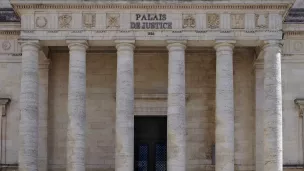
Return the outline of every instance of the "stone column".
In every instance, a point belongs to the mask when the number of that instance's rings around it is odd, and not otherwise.
[[[133,53],[135,41],[129,40],[118,40],[120,41],[115,41],[117,50],[117,68],[116,103],[116,129],[115,152],[115,171],[134,171],[134,51]]]
[[[264,171],[283,171],[282,140],[282,106],[281,73],[281,45],[279,41],[272,40],[274,41],[265,41],[265,44],[263,48],[264,52],[264,114]]]
[[[48,171],[48,157],[47,159],[48,153],[48,138],[47,140],[48,132],[48,124],[47,126],[48,120],[48,88],[49,60],[45,57],[43,56],[39,64],[39,95],[38,99],[39,99],[38,105],[39,103],[38,112],[39,110],[38,118],[39,116],[38,123],[38,129],[39,127],[38,135],[39,133],[38,140],[38,170],[41,171]]]
[[[37,171],[37,167],[38,145],[38,55],[40,48],[39,41],[21,41],[22,57],[22,76],[21,81],[20,104],[20,115],[19,134],[20,138],[19,147],[19,171]]]
[[[168,80],[168,99],[167,122],[167,171],[186,171],[186,121],[185,98],[185,57],[186,41],[168,41],[168,45],[167,48],[169,52]]]
[[[82,40],[70,40],[72,41],[67,41],[70,52],[69,67],[69,74],[68,97],[68,115],[69,119],[67,135],[67,171],[85,171],[85,147],[86,149],[85,140],[85,134],[86,112],[86,50],[88,46],[87,42]]]
[[[233,50],[235,41],[217,41],[215,46],[216,52],[216,115],[216,127],[215,144],[216,154],[215,171],[234,171],[234,109],[233,70]]]
[[[263,161],[264,152],[263,148],[264,144],[263,142],[264,136],[263,118],[264,110],[264,76],[263,65],[263,61],[257,60],[254,67],[255,73],[255,135],[255,143],[256,141],[255,148],[255,161],[256,171],[263,171],[264,167],[264,159]],[[262,56],[263,52],[262,51],[260,55]]]

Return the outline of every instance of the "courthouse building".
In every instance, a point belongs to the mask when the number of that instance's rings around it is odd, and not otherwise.
[[[142,1],[124,0],[119,1],[87,0],[1,0],[0,19],[0,103],[1,107],[0,138],[0,162],[2,170],[40,171],[222,171],[299,171],[304,169],[304,123],[303,119],[304,107],[304,1],[284,0],[153,0]]]

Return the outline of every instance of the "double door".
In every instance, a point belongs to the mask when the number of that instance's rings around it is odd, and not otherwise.
[[[134,139],[135,137],[134,152],[135,156],[134,157],[135,161],[134,162],[134,171],[167,171],[167,145],[166,147],[167,141],[167,121],[166,117],[158,116],[149,117],[141,116],[135,116]]]

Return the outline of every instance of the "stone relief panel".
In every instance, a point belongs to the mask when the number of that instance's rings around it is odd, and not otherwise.
[[[49,14],[48,14],[44,12],[35,12],[34,16],[35,28],[40,29],[44,29],[49,28]]]
[[[196,23],[195,16],[194,14],[183,14],[183,28],[194,28],[196,27]]]
[[[260,29],[264,29],[268,28],[269,22],[268,18],[268,14],[256,14],[255,17],[255,24],[256,28]]]
[[[60,29],[64,29],[71,28],[71,25],[72,17],[71,13],[60,13],[58,17],[58,26]]]
[[[245,27],[245,14],[231,14],[231,28],[234,29],[244,29]]]
[[[120,14],[116,13],[107,13],[106,17],[107,19],[107,28],[110,29],[115,29],[120,28]]]
[[[94,13],[83,13],[82,17],[83,21],[83,27],[86,28],[94,28],[96,24],[96,14]]]
[[[292,40],[288,39],[290,40],[284,40],[283,50],[283,54],[304,54],[304,41],[302,40]]]
[[[207,25],[209,29],[218,29],[220,26],[220,18],[219,14],[213,13],[211,14],[207,14]]]
[[[19,43],[18,42],[18,38],[14,39],[0,39],[0,57],[2,53],[3,54],[11,54],[13,56],[21,56],[21,48]]]

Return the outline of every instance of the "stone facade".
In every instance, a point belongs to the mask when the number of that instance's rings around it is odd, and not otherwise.
[[[0,26],[0,98],[11,98],[10,103],[2,105],[6,115],[1,115],[1,167],[31,171],[63,170],[126,171],[133,171],[134,151],[134,124],[133,115],[167,115],[167,152],[167,167],[169,171],[283,171],[302,170],[304,165],[303,146],[304,139],[302,118],[299,107],[293,100],[304,98],[303,82],[301,78],[304,72],[303,62],[304,30],[298,19],[293,18],[293,13],[300,9],[292,10],[285,24],[283,20],[293,2],[274,0],[244,3],[240,0],[229,3],[220,2],[174,1],[152,3],[148,2],[109,2],[87,3],[76,1],[69,3],[46,0],[41,4],[37,1],[10,0],[16,16],[11,8],[3,10]]]

